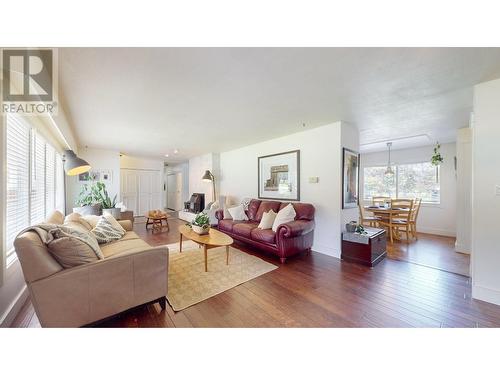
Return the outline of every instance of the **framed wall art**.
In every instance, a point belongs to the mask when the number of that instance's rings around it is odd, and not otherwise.
[[[300,150],[291,151],[258,157],[258,199],[270,199],[296,201],[300,201]]]

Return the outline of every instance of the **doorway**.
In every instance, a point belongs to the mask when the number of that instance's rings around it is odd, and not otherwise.
[[[167,208],[171,210],[178,211],[182,210],[182,191],[183,187],[182,180],[182,173],[178,172],[172,173],[167,175]]]
[[[161,174],[159,170],[121,169],[121,197],[126,207],[134,212],[134,216],[145,216],[149,210],[160,209],[162,200],[161,193]]]

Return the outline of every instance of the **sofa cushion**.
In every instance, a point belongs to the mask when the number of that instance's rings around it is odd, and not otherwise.
[[[261,200],[253,199],[252,199],[249,204],[248,206],[247,215],[250,221],[258,221],[261,219],[256,219],[257,213],[262,201]]]
[[[281,202],[277,201],[262,201],[257,212],[255,217],[255,221],[259,221],[263,218],[263,213],[268,212],[272,210],[277,213],[278,212],[280,208]]]
[[[271,244],[275,244],[276,242],[276,233],[274,232],[270,229],[264,229],[256,228],[251,231],[251,239],[252,239],[259,242],[265,242]]]
[[[53,240],[48,245],[48,250],[55,259],[65,268],[69,268],[97,261],[98,259],[96,254],[89,245],[74,237],[62,237]]]
[[[250,238],[251,234],[251,231],[256,228],[257,228],[258,224],[259,223],[251,222],[245,222],[247,223],[242,223],[234,224],[232,229],[232,233],[245,237]]]
[[[64,216],[60,211],[56,210],[55,210],[46,218],[45,222],[48,223],[53,224],[62,225],[64,221]]]
[[[64,225],[70,225],[70,223],[76,223],[78,227],[81,227],[88,231],[90,231],[93,227],[85,220],[83,218],[79,213],[70,213],[64,220]]]
[[[151,248],[146,242],[139,238],[130,238],[133,236],[129,234],[134,232],[127,232],[123,239],[107,244],[101,245],[101,249],[103,253],[105,258],[108,258],[130,250],[141,250]],[[125,237],[130,236],[128,239]]]
[[[242,221],[236,221],[229,219],[222,219],[224,220],[219,220],[218,224],[220,230],[231,233],[233,229],[233,226],[238,223],[245,223]]]

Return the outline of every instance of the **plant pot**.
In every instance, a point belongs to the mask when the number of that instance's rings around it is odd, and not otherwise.
[[[206,234],[208,234],[209,230],[209,228],[204,228],[196,225],[192,225],[191,227],[194,232],[201,235]]]
[[[357,225],[357,223],[355,222],[349,222],[351,223],[346,223],[346,231],[350,233],[354,233],[356,229]]]
[[[74,213],[78,213],[81,215],[95,215],[99,216],[102,214],[102,210],[100,204],[96,204],[98,205],[86,206],[78,207],[74,207],[73,210]]]
[[[121,209],[119,208],[110,208],[108,209],[103,209],[103,214],[106,213],[110,214],[112,216],[116,219],[119,220],[120,218]]]

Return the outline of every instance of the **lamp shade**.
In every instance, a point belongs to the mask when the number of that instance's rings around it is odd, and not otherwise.
[[[214,179],[214,177],[212,173],[208,170],[206,170],[202,178],[202,180],[211,181],[215,180]]]
[[[88,162],[76,156],[76,154],[71,150],[66,150],[65,154],[64,169],[67,175],[71,176],[75,176],[90,171],[91,167]]]

